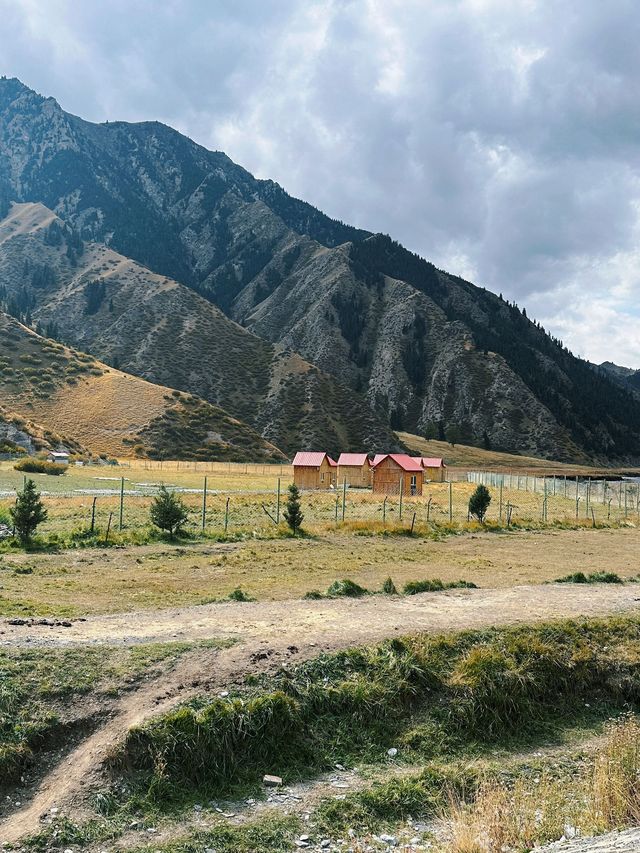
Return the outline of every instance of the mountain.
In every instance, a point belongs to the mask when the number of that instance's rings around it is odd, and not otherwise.
[[[291,454],[299,444],[326,447],[334,453],[342,447],[372,446],[378,448],[400,445],[395,436],[350,389],[295,354],[251,334],[194,291],[127,258],[99,243],[84,241],[58,217],[39,203],[12,204],[7,216],[0,223],[0,303],[8,312],[33,321],[43,334],[60,339],[150,383],[190,392],[220,407],[260,432],[268,441]]]
[[[61,445],[75,451],[88,450],[120,457],[133,455],[168,458],[280,461],[285,457],[276,447],[267,443],[252,429],[220,409],[198,398],[160,386],[111,368],[88,355],[42,337],[5,314],[0,313],[0,400],[4,401],[0,414],[0,445],[9,440],[31,451]],[[28,418],[47,425],[47,429],[28,422]]]
[[[566,461],[627,462],[640,459],[640,402],[625,388],[568,351],[514,305],[419,258],[388,237],[352,228],[287,195],[275,182],[257,180],[221,152],[210,152],[168,127],[154,122],[93,124],[64,112],[54,99],[40,97],[17,80],[0,80],[0,213],[11,216],[11,203],[41,203],[68,227],[58,258],[38,261],[54,268],[55,281],[20,263],[16,240],[4,241],[0,255],[13,254],[0,270],[9,298],[30,301],[33,318],[57,324],[69,341],[136,374],[200,395],[247,422],[288,452],[299,446],[376,448],[391,440],[388,427],[417,434],[456,425],[467,443]],[[97,271],[120,281],[113,302],[115,317],[82,314],[83,292]],[[153,306],[134,307],[145,287],[151,287]],[[176,358],[161,339],[181,347]],[[91,263],[87,266],[81,248],[90,245]],[[120,280],[113,265],[131,271]],[[148,310],[155,322],[144,325]]]
[[[640,370],[636,370],[618,365],[612,362],[606,361],[599,365],[600,370],[611,377],[621,385],[632,390],[632,391],[640,395]]]

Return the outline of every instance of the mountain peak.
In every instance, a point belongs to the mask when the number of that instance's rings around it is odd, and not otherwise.
[[[15,77],[10,77],[2,76],[0,79],[0,103],[4,103],[9,104],[16,100],[23,95],[33,95],[38,97],[44,99],[20,80]]]

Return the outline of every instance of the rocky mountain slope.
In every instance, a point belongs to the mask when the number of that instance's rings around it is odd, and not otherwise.
[[[119,358],[126,369],[193,392],[224,406],[287,450],[297,445],[330,447],[349,436],[372,447],[385,438],[381,423],[415,433],[456,424],[467,442],[562,460],[630,461],[640,459],[640,403],[628,391],[571,354],[515,306],[482,289],[438,270],[388,238],[346,226],[287,194],[274,182],[257,180],[220,152],[211,152],[159,123],[95,125],[65,113],[53,99],[40,97],[16,80],[0,80],[0,213],[8,214],[10,202],[41,202],[75,229],[62,250],[70,265],[88,272],[77,252],[82,240],[104,248],[100,263],[126,264],[129,257],[156,274],[156,287],[167,287],[154,320],[142,347],[130,340],[143,312],[130,310],[113,325],[97,320],[68,323],[68,334],[101,357]],[[202,358],[171,358],[153,343],[158,324],[181,343],[194,329],[211,367],[219,327],[234,344],[231,375],[205,376]],[[57,310],[51,289],[46,311],[38,291],[33,308],[43,320],[59,322],[78,294],[67,275],[61,276]],[[366,413],[367,426],[348,427],[356,409]],[[366,398],[369,409],[360,401],[347,412],[353,392]],[[13,267],[11,289],[19,288],[19,268]],[[135,275],[146,285],[150,280],[137,266]],[[255,392],[266,385],[271,389],[266,398]],[[294,383],[281,393],[282,381]]]
[[[194,393],[250,424],[271,442],[291,453],[299,444],[326,446],[334,452],[343,447],[371,446],[378,448],[398,445],[398,440],[353,392],[294,353],[266,342],[245,330],[192,290],[150,270],[99,243],[83,241],[49,210],[40,204],[12,205],[7,217],[0,222],[0,305],[32,322],[47,336],[58,338],[94,355],[113,366],[157,384]]]
[[[153,384],[109,367],[90,356],[40,336],[5,314],[0,313],[0,398],[5,406],[0,411],[0,447],[4,438],[31,451],[61,445],[78,452],[84,447],[92,451],[117,456],[143,456],[176,458],[279,461],[284,454],[259,436],[254,430],[217,407],[191,395]],[[37,427],[37,423],[47,424],[47,428]]]

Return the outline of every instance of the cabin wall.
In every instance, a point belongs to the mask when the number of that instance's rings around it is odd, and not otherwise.
[[[294,482],[296,486],[301,489],[317,489],[320,487],[319,474],[319,469],[315,467],[303,466],[294,466]]]
[[[344,465],[338,466],[338,483],[343,484],[346,478],[348,485],[358,487],[371,487],[371,467],[367,464],[364,466],[350,466]]]
[[[433,482],[444,482],[445,478],[445,467],[426,467],[424,470],[424,474],[425,480]]]
[[[399,495],[401,487],[399,483],[403,483],[402,489],[404,496],[422,495],[423,487],[423,477],[422,472],[406,472],[391,459],[385,459],[373,469],[373,492],[390,495]],[[412,477],[416,478],[412,490]]]

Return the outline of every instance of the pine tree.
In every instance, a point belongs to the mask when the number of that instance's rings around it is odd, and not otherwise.
[[[472,494],[468,506],[470,514],[475,516],[480,523],[484,523],[485,516],[491,502],[491,496],[489,491],[486,486],[480,484]]]
[[[447,426],[445,433],[447,442],[452,446],[450,447],[455,447],[455,444],[460,442],[461,438],[461,431],[459,427],[455,424],[451,424]]]
[[[14,507],[10,508],[10,513],[16,534],[23,545],[28,545],[39,524],[47,519],[48,514],[42,502],[34,481],[27,479],[22,490],[18,491]]]
[[[438,426],[434,421],[429,421],[425,427],[424,436],[426,440],[437,440],[439,432],[438,430]]]
[[[301,511],[300,500],[300,493],[298,488],[295,484],[291,484],[288,489],[289,492],[284,513],[285,520],[292,531],[294,535],[300,528],[304,517]]]
[[[188,519],[188,510],[181,498],[173,492],[169,492],[163,484],[159,490],[158,494],[153,500],[150,511],[150,516],[152,523],[160,529],[168,533],[171,539],[180,531]]]

